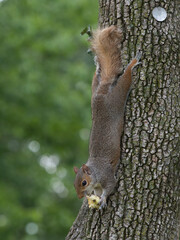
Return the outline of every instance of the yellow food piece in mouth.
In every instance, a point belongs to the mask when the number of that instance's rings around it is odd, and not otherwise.
[[[100,198],[99,197],[95,195],[90,195],[92,196],[86,196],[88,200],[89,209],[90,208],[94,208],[99,209],[100,205]]]

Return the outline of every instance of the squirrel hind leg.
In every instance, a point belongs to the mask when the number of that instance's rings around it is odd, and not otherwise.
[[[138,65],[143,63],[140,61],[142,56],[142,54],[139,50],[136,54],[135,58],[133,59],[137,61],[136,62],[132,68],[132,69]],[[132,61],[133,61],[133,60],[132,59]]]
[[[125,70],[125,72],[129,70],[131,71],[134,67],[142,63],[140,61],[142,54],[139,50],[136,54],[136,56],[132,59],[130,63]]]

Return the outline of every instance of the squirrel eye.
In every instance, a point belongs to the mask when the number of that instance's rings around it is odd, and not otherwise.
[[[87,185],[87,181],[85,180],[82,181],[82,186],[86,186]]]

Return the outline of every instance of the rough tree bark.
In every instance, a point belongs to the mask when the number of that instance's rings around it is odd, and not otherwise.
[[[118,174],[119,179],[115,194],[111,195],[108,201],[108,207],[103,212],[89,209],[85,201],[66,239],[118,240],[120,239],[131,240],[141,239],[164,240],[174,240],[179,239],[180,229],[179,221],[180,217],[180,171],[178,123],[179,111],[178,101],[179,89],[179,79],[178,50],[179,44],[178,39],[179,35],[178,30],[178,3],[174,0],[151,1],[147,0],[99,0],[99,26],[118,25],[122,30],[124,38],[122,52],[123,66],[126,66],[129,61],[138,49],[143,51],[142,63],[134,73],[132,90],[128,99],[125,116],[125,127],[122,142],[122,151]],[[153,18],[152,11],[155,6],[160,6],[166,9],[167,13],[167,17],[165,21],[159,22]]]

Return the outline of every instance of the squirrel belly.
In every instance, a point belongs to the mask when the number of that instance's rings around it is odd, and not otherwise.
[[[124,111],[127,98],[130,88],[132,80],[132,70],[139,62],[141,55],[139,52],[126,68],[123,74],[121,74],[121,70],[122,66],[121,61],[121,55],[120,46],[122,37],[121,36],[121,32],[114,26],[112,26],[104,29],[95,31],[91,41],[92,49],[96,56],[97,68],[93,78],[92,87],[92,98],[91,102],[92,114],[92,126],[89,143],[89,158],[86,164],[83,164],[81,168],[74,167],[74,171],[76,174],[74,185],[79,198],[91,193],[94,192],[101,197],[101,208],[106,206],[106,199],[112,192],[116,186],[115,174],[120,156],[120,150],[121,136],[123,131],[124,117]]]

